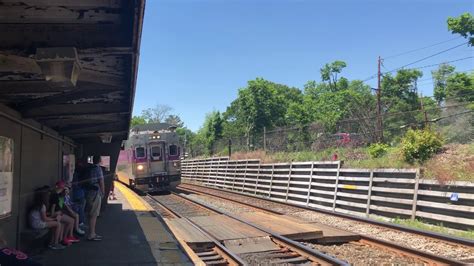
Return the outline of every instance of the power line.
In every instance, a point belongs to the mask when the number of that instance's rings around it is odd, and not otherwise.
[[[470,102],[466,103],[452,105],[438,107],[425,109],[426,111],[437,110],[446,109],[456,107],[461,107],[467,106],[473,103],[474,102]],[[386,113],[381,116],[387,117],[388,116],[397,116],[409,113],[418,112],[422,111],[420,110],[422,109],[413,109],[415,110],[401,111],[402,112]],[[342,122],[357,122],[357,121],[373,119],[377,118],[377,116],[370,116],[366,117],[353,119],[348,119],[339,121],[339,123]]]
[[[436,46],[442,44],[455,40],[456,40],[463,37],[461,36],[454,38],[445,41],[439,42],[434,44],[419,48],[411,50],[397,54],[385,57],[384,59],[388,59],[400,56],[411,53],[422,50]]]
[[[462,71],[454,71],[453,74],[456,73],[467,73],[471,71],[474,71],[474,67],[473,69],[470,69]],[[432,81],[433,81],[433,78],[432,76],[431,78],[427,78],[419,80],[417,80],[417,84],[419,85],[421,83],[418,83],[418,82],[429,81],[427,80]],[[425,83],[428,84],[430,83]],[[446,63],[445,61],[444,63]],[[433,83],[435,82],[431,82]]]
[[[474,56],[467,56],[469,57],[465,57],[449,61],[444,61],[439,63],[422,66],[414,68],[410,68],[406,70],[421,69],[437,66],[444,64],[452,63],[461,61],[469,59],[474,58]],[[375,74],[371,76],[366,78],[367,79],[362,80],[362,82],[366,82],[367,81],[373,79],[377,77],[377,74]],[[394,70],[393,70],[381,73],[384,74],[394,72],[401,69],[396,69]],[[471,70],[461,71],[455,71],[458,72],[468,72],[474,70],[474,69],[469,69]],[[425,79],[423,80],[418,80],[421,81],[427,80],[429,79]]]
[[[397,71],[406,67],[420,62],[438,55],[446,52],[457,48],[462,46],[466,44],[468,44],[468,42],[465,42],[460,44],[441,51],[436,53],[422,58],[415,61],[402,66],[387,72],[384,73],[389,73]]]

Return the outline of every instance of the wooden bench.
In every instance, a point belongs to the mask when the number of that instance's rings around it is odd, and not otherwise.
[[[49,242],[49,233],[50,229],[48,228],[36,230],[34,229],[27,228],[23,230],[22,230],[20,234],[21,236],[21,243],[20,245],[22,250],[28,253],[33,253],[30,251],[38,250],[44,248]]]

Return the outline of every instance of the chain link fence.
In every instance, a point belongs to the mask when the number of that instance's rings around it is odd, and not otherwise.
[[[206,155],[226,156],[230,153],[262,150],[268,153],[283,152],[316,152],[330,148],[358,148],[377,142],[382,138],[385,143],[397,144],[408,129],[418,129],[428,127],[441,134],[446,143],[470,143],[474,141],[474,110],[469,105],[470,103],[445,103],[444,107],[429,108],[418,110],[395,113],[390,113],[383,115],[383,131],[377,129],[377,116],[371,115],[356,119],[343,120],[338,123],[336,132],[328,132],[322,125],[315,123],[305,126],[276,128],[247,136],[237,136],[219,139],[213,143],[210,155],[208,149],[204,144],[195,144],[191,149],[191,157],[196,157]]]

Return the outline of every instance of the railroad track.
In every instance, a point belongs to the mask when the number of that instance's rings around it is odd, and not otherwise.
[[[210,206],[198,202],[178,194],[172,192],[170,195],[157,197],[148,194],[145,198],[156,211],[166,218],[182,218],[213,241],[214,246],[205,250],[193,250],[198,257],[208,265],[244,265],[253,264],[253,262],[263,263],[268,263],[268,265],[348,265],[348,263],[327,255],[314,249],[310,248],[290,239],[271,231],[229,214],[225,214]],[[221,244],[217,239],[206,230],[187,217],[194,217],[197,215],[209,215],[213,213],[224,215],[241,223],[245,224],[268,234],[273,242],[279,248],[276,250],[253,253],[249,255],[238,256]]]
[[[274,204],[283,205],[302,210],[307,210],[329,215],[335,216],[356,221],[373,225],[392,229],[409,233],[431,238],[437,240],[459,245],[464,245],[470,247],[474,247],[474,241],[468,239],[456,237],[429,231],[416,229],[394,224],[356,216],[342,213],[338,213],[325,210],[288,203],[279,202],[274,200],[255,196],[248,194],[243,194],[227,190],[222,190],[210,187],[193,184],[181,184],[179,188],[184,188],[183,185],[189,187],[186,189],[205,194],[211,194],[204,191],[195,189],[197,187],[216,191],[220,192],[233,194],[238,196],[247,197]],[[256,208],[260,208],[257,206],[249,205],[244,202],[239,202]],[[270,210],[275,213],[281,214],[283,212],[277,212]],[[233,199],[222,197],[224,199],[231,200]],[[219,197],[217,194],[213,196]]]
[[[386,250],[400,255],[401,256],[407,256],[423,262],[424,264],[431,265],[438,265],[442,264],[455,265],[464,265],[465,263],[452,259],[419,250],[396,244],[396,243],[386,241],[365,235],[361,235],[361,238],[357,244],[363,245]],[[267,207],[255,206],[255,204],[251,204],[226,197],[216,194],[212,194],[201,190],[190,188],[187,183],[185,187],[181,186],[179,189],[187,192],[191,192],[216,198],[216,199],[228,201],[242,206],[246,208],[252,208],[261,211],[278,215],[283,215],[283,212],[273,210]],[[221,191],[211,188],[204,188],[216,191]],[[450,241],[457,243],[455,238]],[[445,236],[442,241],[447,241]],[[255,198],[259,200],[264,200],[266,199]],[[245,197],[246,195],[236,194]],[[296,205],[291,207],[297,207]]]

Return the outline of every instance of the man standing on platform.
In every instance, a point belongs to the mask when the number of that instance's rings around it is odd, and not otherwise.
[[[105,194],[104,181],[103,171],[100,165],[101,160],[101,156],[93,156],[93,164],[90,170],[90,185],[87,191],[87,202],[89,206],[89,234],[86,240],[94,241],[98,241],[103,240],[101,236],[97,234],[95,230],[96,228],[97,217],[99,217],[102,198]]]

